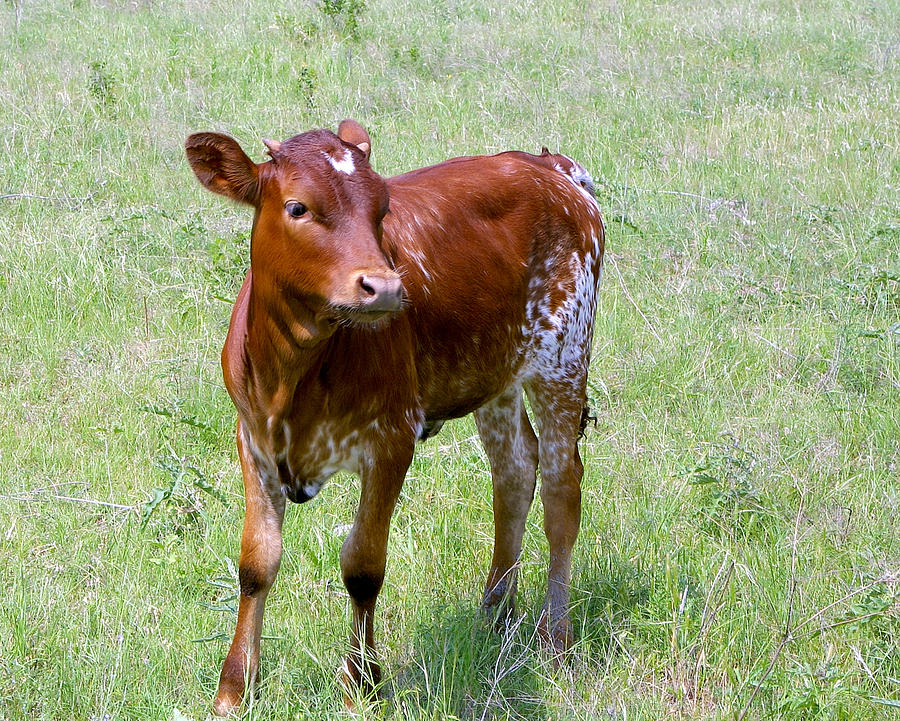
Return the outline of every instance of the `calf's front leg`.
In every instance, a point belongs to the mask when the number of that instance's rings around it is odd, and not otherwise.
[[[246,507],[239,566],[240,595],[237,625],[232,643],[222,667],[217,693],[214,702],[214,712],[223,717],[239,707],[248,687],[254,683],[258,672],[260,640],[265,600],[279,570],[282,553],[282,528],[285,506],[285,499],[279,488],[277,493],[269,493],[261,482],[259,470],[248,450],[239,423],[237,442],[244,484]]]
[[[343,545],[341,553],[341,566],[344,583],[352,601],[353,623],[350,640],[350,652],[344,664],[345,702],[349,709],[353,707],[352,691],[357,688],[364,693],[370,693],[381,681],[381,670],[377,659],[374,638],[374,614],[377,597],[383,584],[386,561],[386,550],[391,517],[408,467],[412,458],[412,440],[408,447],[387,459],[379,459],[361,472],[361,492],[359,506],[353,526]]]

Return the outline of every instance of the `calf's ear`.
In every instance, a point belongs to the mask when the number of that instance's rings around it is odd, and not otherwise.
[[[259,181],[257,165],[247,156],[236,141],[228,136],[216,133],[197,133],[188,137],[185,144],[187,158],[194,173],[202,185],[212,192],[218,193],[239,202],[257,206],[259,202]]]
[[[368,160],[371,150],[371,140],[369,135],[365,129],[357,121],[350,119],[345,119],[340,124],[338,128],[338,137],[345,142],[356,146],[363,152]]]

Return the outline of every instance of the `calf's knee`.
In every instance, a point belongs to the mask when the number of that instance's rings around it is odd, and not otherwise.
[[[383,583],[384,577],[384,573],[378,573],[355,570],[344,572],[343,577],[344,585],[352,599],[359,605],[364,605],[374,600],[379,593]]]

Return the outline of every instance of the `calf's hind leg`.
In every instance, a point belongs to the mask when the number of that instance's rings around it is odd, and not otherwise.
[[[581,512],[581,483],[583,467],[577,447],[582,415],[585,404],[585,381],[579,382],[553,382],[541,381],[528,385],[527,389],[540,430],[539,451],[541,474],[541,497],[544,508],[544,530],[549,543],[550,554],[546,600],[539,627],[540,636],[559,654],[568,649],[572,641],[572,632],[569,614],[572,551],[579,531]]]
[[[521,386],[514,386],[475,412],[476,425],[491,466],[493,490],[493,506],[495,534],[493,555],[482,602],[482,609],[495,616],[498,625],[514,615],[514,599],[516,587],[516,564],[520,555],[526,517],[533,499],[538,458],[538,444],[525,410]]]

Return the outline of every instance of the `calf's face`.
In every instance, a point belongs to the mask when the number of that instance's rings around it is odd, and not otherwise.
[[[251,244],[251,267],[255,286],[277,297],[279,303],[298,304],[301,311],[313,314],[317,323],[333,320],[354,323],[374,322],[402,308],[403,284],[381,248],[381,223],[389,208],[386,182],[371,169],[368,160],[370,142],[368,134],[355,121],[343,121],[337,135],[325,130],[308,132],[281,142],[265,141],[271,161],[255,165],[232,138],[216,133],[191,134],[186,143],[187,157],[196,176],[206,188],[256,208]]]

